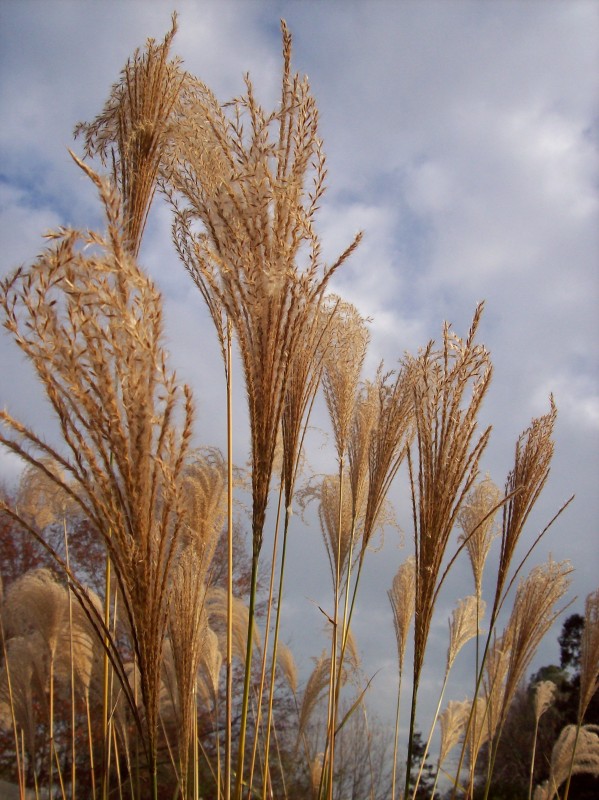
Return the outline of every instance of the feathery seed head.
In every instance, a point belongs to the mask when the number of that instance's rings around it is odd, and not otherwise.
[[[392,587],[387,593],[393,610],[394,624],[398,654],[399,671],[402,672],[410,625],[414,614],[415,598],[415,556],[410,556],[400,566],[393,580]]]
[[[469,596],[459,601],[449,621],[450,642],[448,648],[446,672],[450,670],[459,652],[468,641],[480,633],[480,621],[484,616],[486,605],[484,601],[478,600],[476,596]]]
[[[459,537],[459,542],[465,542],[473,573],[476,593],[480,598],[482,590],[482,576],[485,564],[492,542],[499,532],[494,520],[496,511],[501,499],[501,492],[488,476],[476,484],[466,498],[465,502],[458,514],[458,523],[462,531]]]
[[[440,748],[438,762],[439,767],[444,763],[449,753],[459,741],[462,734],[467,723],[471,705],[471,701],[467,700],[463,701],[449,701],[444,711],[439,714],[439,720],[441,732]]]
[[[585,619],[581,642],[580,681],[580,694],[578,718],[580,723],[584,719],[584,715],[592,698],[599,688],[599,588],[587,596],[585,604]]]
[[[534,708],[535,718],[538,723],[541,717],[550,707],[554,703],[557,686],[553,681],[547,680],[549,681],[541,681],[536,684],[534,688],[534,700],[533,704]]]

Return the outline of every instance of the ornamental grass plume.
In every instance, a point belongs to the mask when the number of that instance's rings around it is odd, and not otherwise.
[[[29,762],[35,765],[37,754],[37,740],[38,716],[36,712],[37,701],[34,704],[34,687],[36,683],[35,654],[41,642],[39,635],[14,635],[6,642],[5,663],[0,671],[0,722],[6,727],[16,727],[14,732],[18,743],[22,733],[24,744],[29,755]],[[21,749],[17,743],[15,752],[19,753]],[[23,759],[20,767],[24,769]],[[26,756],[23,751],[22,759]]]
[[[252,474],[252,571],[248,636],[252,630],[258,569],[276,443],[287,392],[290,370],[305,329],[310,326],[331,277],[358,244],[359,236],[330,267],[322,264],[320,242],[312,226],[324,186],[324,156],[317,134],[318,112],[307,81],[291,74],[291,36],[283,22],[283,70],[280,106],[268,113],[256,101],[252,83],[246,75],[246,93],[223,109],[198,81],[185,95],[185,114],[181,119],[164,176],[165,186],[173,199],[175,212],[175,234],[189,258],[186,266],[194,272],[220,318],[221,308],[235,331],[241,357],[249,409]],[[252,647],[248,641],[236,794],[241,795]],[[312,192],[306,185],[313,178]],[[198,223],[202,231],[192,229]]]
[[[329,685],[330,671],[330,657],[324,650],[320,657],[315,660],[315,665],[309,677],[304,690],[300,707],[298,735],[298,744],[301,736],[306,732],[309,721],[318,703],[323,697]]]
[[[471,703],[470,699],[463,701],[449,701],[445,709],[439,716],[439,721],[441,733],[438,763],[439,768],[445,761],[451,750],[457,745],[463,732],[468,719]]]
[[[410,626],[414,615],[415,601],[415,556],[409,556],[400,566],[393,580],[392,587],[387,593],[392,607],[398,655],[399,674],[402,673]]]
[[[440,728],[440,746],[434,784],[430,795],[434,797],[436,786],[442,765],[444,764],[450,752],[458,743],[468,722],[471,706],[471,701],[466,700],[462,701],[449,701],[445,709],[440,713],[438,717]]]
[[[222,652],[226,651],[226,625],[228,600],[226,591],[219,587],[211,586],[206,595],[206,606],[210,624],[218,634]],[[246,660],[246,650],[248,643],[247,631],[249,620],[249,611],[247,605],[239,598],[233,596],[233,635],[232,639],[233,653],[243,664]],[[252,646],[259,652],[261,648],[261,641],[255,618],[253,621]]]
[[[541,717],[551,706],[554,702],[557,688],[556,684],[550,680],[537,682],[534,687],[533,706],[535,721],[529,783],[529,800],[532,800],[533,790],[535,759],[539,722]]]
[[[550,680],[537,682],[534,687],[534,696],[533,705],[535,720],[538,723],[541,717],[551,706],[555,700],[555,696],[557,688],[556,684]]]
[[[584,773],[599,776],[599,725],[588,724],[582,726],[578,729],[578,725],[568,725],[563,728],[553,747],[551,761],[549,779],[542,784],[537,786],[533,796],[534,800],[552,800],[559,792],[560,787],[570,774]]]
[[[353,491],[357,489],[356,476],[348,483],[346,478],[347,458],[355,410],[360,407],[360,377],[369,341],[369,334],[364,320],[353,305],[343,302],[337,305],[331,345],[326,354],[323,378],[323,389],[334,437],[338,466],[337,532],[336,538],[337,553],[332,562],[335,566],[333,577],[333,609],[331,617],[331,662],[327,732],[323,764],[323,781],[327,782],[330,796],[334,771],[334,744],[339,694],[341,684],[337,676],[339,624],[339,609],[343,582],[346,586],[345,609],[341,626],[342,655],[340,665],[341,669],[350,617],[348,593],[352,554],[356,530],[359,497],[347,494],[347,488]],[[347,576],[341,572],[342,562],[341,550],[345,543],[347,551]],[[350,511],[348,528],[344,518],[348,507]],[[353,461],[354,471],[358,466]]]
[[[65,587],[58,582],[55,575],[48,569],[40,569],[26,573],[12,583],[7,591],[3,608],[4,630],[9,637],[13,635],[37,635],[39,649],[37,653],[38,676],[41,686],[45,685],[47,677],[48,693],[48,786],[52,790],[56,749],[54,740],[56,685],[56,662],[59,644],[67,645],[69,613],[68,593]],[[45,700],[45,689],[41,695]]]
[[[327,351],[323,379],[323,388],[333,432],[338,462],[342,465],[347,451],[356,402],[358,397],[360,377],[370,339],[365,320],[353,305],[342,301],[336,308],[336,321],[333,328],[331,345]]]
[[[482,661],[487,670],[488,655],[492,653],[491,639],[499,613],[507,595],[526,560],[541,538],[573,498],[569,499],[537,537],[508,581],[512,560],[525,524],[547,480],[554,447],[552,436],[557,413],[555,405],[551,396],[549,413],[533,420],[530,425],[519,437],[516,443],[514,465],[507,477],[502,504],[501,546],[494,598],[490,618],[488,636]],[[499,685],[491,681],[487,690],[488,696],[487,713],[491,715],[489,722],[491,739],[499,723],[500,707],[503,699],[497,695],[502,690]],[[478,668],[477,687],[483,676],[483,668]],[[505,633],[502,646],[509,647]],[[452,798],[457,794],[454,788]]]
[[[181,390],[167,367],[162,341],[162,308],[159,294],[129,255],[123,240],[123,227],[118,194],[79,161],[98,188],[107,218],[107,235],[61,230],[52,235],[54,242],[29,269],[20,268],[2,284],[3,322],[35,369],[58,420],[67,455],[58,452],[4,410],[0,415],[4,426],[0,439],[4,446],[40,470],[68,494],[106,544],[124,605],[124,615],[139,668],[145,715],[144,730],[152,779],[155,784],[157,715],[162,645],[166,632],[171,573],[186,512],[182,484],[193,416],[192,395],[186,386]],[[108,638],[108,649],[124,690],[134,708],[119,655],[102,620],[94,616],[97,625]],[[87,594],[73,583],[78,598],[93,617],[96,611]],[[40,535],[25,519],[20,522],[36,536]],[[18,520],[18,511],[6,508]]]
[[[277,654],[277,660],[287,683],[294,697],[297,695],[298,683],[298,675],[297,666],[291,650],[288,646],[280,643]]]
[[[503,654],[500,659],[501,667],[500,674],[493,674],[488,691],[487,712],[491,743],[486,791],[487,796],[499,742],[512,700],[541,641],[561,612],[554,609],[569,587],[572,568],[568,561],[554,562],[550,556],[546,563],[533,568],[526,579],[521,580],[516,592],[512,612],[502,639]],[[493,661],[487,658],[487,675]]]
[[[457,541],[465,544],[471,565],[474,579],[476,596],[480,598],[482,593],[482,578],[484,567],[492,542],[499,533],[495,520],[495,512],[499,507],[502,498],[501,491],[488,476],[475,485],[467,497],[458,515],[458,524],[462,531]]]
[[[392,482],[398,471],[414,433],[413,381],[416,375],[413,363],[409,361],[396,373],[379,374],[375,383],[378,401],[368,449],[368,481],[361,559],[377,525]]]
[[[302,488],[299,495],[300,503],[304,509],[311,500],[316,500],[318,504],[318,515],[324,543],[328,558],[334,587],[338,575],[341,582],[347,579],[349,560],[352,554],[352,535],[355,541],[361,537],[361,522],[354,520],[349,479],[345,477],[343,491],[339,486],[339,476],[335,474],[321,476],[317,482],[311,481]],[[340,500],[343,506],[340,510]]]
[[[512,611],[507,627],[506,633],[509,644],[509,653],[505,687],[500,718],[500,726],[504,723],[510,706],[518,686],[524,677],[527,669],[540,643],[562,610],[555,610],[556,605],[568,590],[573,569],[569,561],[555,562],[550,556],[546,563],[533,568],[526,579],[522,580],[517,588]]]
[[[588,595],[585,602],[585,618],[581,641],[580,676],[580,690],[578,716],[578,721],[581,725],[592,696],[599,690],[599,588]]]
[[[317,135],[318,113],[307,82],[290,73],[291,38],[283,22],[284,64],[280,108],[268,114],[257,103],[250,79],[246,76],[246,94],[232,101],[224,111],[200,83],[191,88],[164,180],[172,195],[187,205],[176,212],[177,239],[187,242],[188,264],[226,313],[237,336],[246,381],[252,442],[253,518],[254,550],[260,550],[274,452],[288,381],[288,372],[304,328],[310,324],[330,277],[357,245],[356,239],[333,265],[325,268],[320,259],[320,244],[312,224],[324,186],[324,158]],[[312,171],[315,189],[309,193],[304,187]],[[307,266],[302,271],[296,261],[307,252]],[[191,227],[192,221],[202,224],[204,231],[196,234]],[[248,117],[247,128],[241,121]]]
[[[197,675],[205,645],[208,623],[205,605],[205,599],[213,556],[226,514],[227,490],[227,466],[221,454],[212,448],[195,453],[189,460],[183,481],[183,489],[188,508],[185,527],[181,536],[181,550],[178,563],[173,572],[169,618],[169,633],[178,695],[180,780],[182,795],[186,797],[188,768],[195,710],[195,696]]]
[[[463,749],[467,754],[468,758],[469,788],[474,785],[475,770],[481,748],[490,740],[490,731],[489,698],[477,697],[475,701],[469,703],[467,707],[467,717],[463,737]],[[456,786],[458,781],[461,767],[461,758],[456,779]]]
[[[218,635],[213,629],[208,626],[205,630],[204,637],[204,644],[200,661],[197,688],[198,694],[204,701],[207,705],[212,704],[217,711],[218,703],[218,694],[220,675],[223,659]]]
[[[123,233],[124,245],[133,258],[137,257],[159,174],[176,122],[176,113],[186,76],[178,59],[169,60],[169,51],[177,29],[176,14],[172,14],[172,28],[161,43],[149,38],[144,51],[136,50],[123,69],[120,78],[114,85],[102,112],[90,123],[79,123],[75,129],[75,136],[83,135],[85,157],[92,158],[98,155],[104,167],[108,162],[112,168],[112,179],[121,196],[123,204]]]
[[[475,596],[469,596],[458,601],[449,620],[449,643],[446,660],[446,667],[437,706],[430,729],[429,734],[421,760],[421,765],[414,786],[414,797],[416,795],[428,753],[443,700],[451,669],[459,652],[468,641],[479,634],[480,604],[482,602],[482,616],[486,605]]]
[[[377,382],[365,381],[359,387],[356,395],[350,433],[347,448],[348,476],[351,490],[352,516],[355,520],[362,516],[365,509],[369,480],[369,459],[372,435],[376,424],[380,406]]]
[[[485,601],[479,601],[476,596],[469,596],[459,601],[449,621],[449,643],[446,662],[446,674],[450,671],[459,652],[466,643],[479,634],[480,619],[485,616]]]
[[[521,434],[516,443],[514,465],[507,478],[504,497],[500,558],[497,574],[495,595],[491,617],[491,627],[495,622],[502,600],[503,591],[507,583],[508,573],[517,544],[525,524],[549,476],[550,464],[554,450],[552,437],[557,411],[552,396],[550,402],[550,411],[545,415],[533,419],[528,429]]]
[[[69,495],[54,479],[49,477],[34,465],[27,465],[21,475],[15,504],[20,514],[30,520],[35,527],[41,530],[54,523],[65,521],[66,516],[76,515],[80,510]],[[47,458],[43,463],[48,470],[52,470],[54,465]],[[64,481],[66,477],[63,471],[58,470],[58,477],[60,481]]]
[[[493,739],[500,724],[504,702],[506,686],[506,679],[509,667],[509,659],[511,643],[509,625],[500,638],[494,637],[493,643],[489,648],[484,665],[484,673],[482,678],[484,702],[484,714],[481,723],[484,727],[485,733],[485,740]],[[478,747],[471,749],[478,751]]]
[[[585,603],[585,615],[584,626],[581,639],[580,658],[580,688],[576,732],[576,737],[571,749],[572,753],[564,794],[564,800],[568,799],[571,779],[574,769],[574,758],[578,747],[577,743],[586,711],[593,696],[599,687],[599,589],[587,596]]]
[[[491,379],[491,366],[488,351],[474,341],[482,312],[482,304],[477,307],[468,336],[464,341],[454,333],[447,323],[444,328],[442,349],[435,351],[432,342],[419,357],[409,359],[413,378],[413,394],[418,462],[416,467],[408,450],[408,462],[412,495],[416,568],[414,655],[412,701],[405,790],[408,795],[418,688],[435,603],[446,573],[440,573],[448,542],[459,512],[477,476],[479,459],[488,441],[490,428],[475,439],[478,413]]]
[[[269,763],[271,732],[279,634],[289,529],[292,512],[292,501],[302,453],[303,441],[316,395],[321,382],[326,357],[334,338],[337,310],[341,301],[334,297],[327,297],[322,305],[315,305],[300,332],[294,357],[290,360],[286,394],[281,419],[282,473],[282,485],[280,491],[284,490],[285,506],[282,543],[273,641],[271,659],[270,684],[263,759],[265,764]],[[263,655],[262,676],[257,704],[260,712],[263,697],[270,615],[274,597],[271,587],[266,623],[265,645]],[[278,525],[276,525],[271,565],[274,569],[278,539]],[[267,769],[263,793],[266,797],[270,773]],[[255,755],[258,738],[256,729],[254,748]],[[253,755],[251,775],[253,773],[254,757]]]

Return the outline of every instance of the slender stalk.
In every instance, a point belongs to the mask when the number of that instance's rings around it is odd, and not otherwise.
[[[576,727],[575,737],[571,755],[569,769],[565,787],[564,792],[563,800],[568,800],[575,756],[577,746],[580,732],[581,726],[582,721],[580,720]]]
[[[109,788],[109,728],[112,724],[109,712],[109,700],[110,666],[108,652],[109,642],[107,633],[104,642],[103,671],[102,698],[102,730],[103,752],[103,771],[102,800],[108,800]],[[111,560],[107,549],[105,568],[105,586],[104,619],[105,628],[108,633],[110,627],[110,605],[111,583]]]
[[[52,798],[53,782],[53,760],[55,751],[54,748],[54,653],[52,652],[50,656],[49,675],[49,766],[48,789],[48,796]]]
[[[535,758],[536,754],[537,739],[539,723],[539,717],[535,715],[535,723],[531,761],[529,783],[529,787],[528,800],[532,800],[532,796],[534,775]]]
[[[413,798],[415,800],[417,791],[431,743],[434,730],[440,711],[444,695],[448,680],[449,671],[446,671],[437,706],[430,729],[429,735],[427,740],[422,758],[420,768],[415,783],[413,791]]]
[[[194,706],[193,729],[193,798],[196,800],[199,796],[199,763],[198,740],[198,721],[197,692],[196,685],[194,685]],[[221,777],[220,768],[220,753],[218,733],[218,724],[216,730],[217,740],[218,766],[216,782],[217,792],[217,800],[221,799],[221,785],[220,781]]]
[[[331,658],[329,689],[329,704],[327,737],[328,751],[328,761],[323,766],[323,772],[328,771],[327,800],[332,800],[335,753],[335,733],[337,713],[337,686],[339,682],[337,678],[337,661],[339,606],[340,569],[341,555],[342,525],[344,463],[342,453],[339,459],[339,498],[336,570],[334,592],[334,603],[332,625]],[[325,755],[327,750],[325,745]]]
[[[248,628],[246,650],[244,683],[240,724],[239,745],[237,764],[237,772],[235,786],[235,800],[242,800],[243,783],[244,753],[246,740],[250,694],[252,657],[253,639],[253,629],[255,617],[255,609],[259,560],[259,549],[254,545],[252,559],[250,591],[248,615]]]
[[[8,695],[11,718],[15,743],[16,765],[18,783],[20,796],[23,797],[25,792],[24,759],[24,752],[22,761],[21,756],[16,718],[14,706],[14,700],[10,672],[10,666],[7,652],[2,617],[0,613],[0,640],[2,641],[3,655],[7,680]],[[1,596],[2,585],[0,579],[0,600]],[[24,730],[21,730],[22,735]]]
[[[251,797],[255,764],[259,740],[259,733],[262,717],[262,708],[266,671],[266,664],[270,630],[270,625],[274,592],[274,580],[275,576],[280,522],[280,516],[283,493],[282,481],[279,492],[275,525],[268,598],[267,603],[267,610],[261,668],[260,682],[256,704],[256,725],[252,752],[252,756],[248,786],[248,797]],[[268,782],[268,749],[265,743],[264,762],[266,767],[263,783],[265,793]],[[270,707],[270,699],[273,695],[274,684],[271,680],[269,696],[269,709]],[[265,736],[269,743],[269,725],[270,717],[268,718]]]
[[[227,627],[226,660],[226,709],[225,732],[225,775],[224,788],[225,800],[230,800],[231,794],[231,756],[232,734],[232,649],[233,627],[233,431],[232,408],[232,329],[231,322],[227,318],[226,355],[226,384],[227,406],[227,458],[228,470],[227,474],[228,488],[227,511]],[[220,792],[220,772],[217,780],[218,792]]]
[[[396,792],[396,781],[397,763],[398,741],[400,714],[401,685],[402,683],[402,674],[400,671],[398,682],[397,702],[395,719],[394,740],[393,760],[392,777],[392,800],[395,800]]]
[[[414,736],[418,689],[419,687],[419,675],[415,675],[412,693],[410,719],[408,742],[408,748],[406,762],[406,774],[404,796],[404,800],[406,800],[409,796],[409,786],[413,752],[413,740]]]
[[[70,584],[67,584],[68,596],[69,634],[70,662],[70,690],[71,712],[71,788],[72,798],[76,797],[76,746],[75,697],[74,655],[73,640],[73,618],[72,597]],[[70,569],[66,516],[63,515],[63,533],[65,549],[65,558],[68,568]]]
[[[269,699],[266,724],[265,761],[268,764],[270,746],[270,732],[273,710],[274,690],[276,670],[276,663],[282,598],[283,593],[288,533],[290,518],[288,507],[285,512],[283,537],[279,578],[278,597],[277,608],[275,618],[271,667]],[[264,787],[263,796],[264,800],[267,798],[268,781],[266,781]]]
[[[214,713],[215,721],[216,751],[217,757],[217,778],[216,782],[217,794],[217,800],[220,800],[222,791],[221,782],[221,754],[219,730],[218,699],[215,695]],[[197,773],[197,763],[194,772],[194,779],[197,787],[194,794],[194,800],[199,796],[199,776]],[[197,740],[197,715],[196,713],[195,722],[195,730],[196,742]]]
[[[86,703],[86,712],[87,726],[89,750],[89,757],[93,800],[96,800],[96,784],[95,769],[92,730],[90,705],[89,700],[89,691],[86,691],[85,701]]]

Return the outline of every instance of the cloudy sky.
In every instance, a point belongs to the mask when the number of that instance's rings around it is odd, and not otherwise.
[[[294,67],[309,78],[319,106],[330,181],[319,224],[326,256],[335,257],[362,228],[364,243],[337,277],[333,289],[371,318],[371,345],[364,377],[371,377],[381,358],[391,368],[402,355],[439,336],[444,319],[465,334],[478,300],[486,304],[479,337],[491,351],[495,372],[480,423],[494,428],[482,466],[501,487],[511,465],[515,440],[533,417],[546,412],[552,392],[559,411],[552,477],[524,534],[522,554],[566,498],[575,493],[577,499],[546,536],[531,563],[570,558],[576,570],[569,599],[579,596],[569,613],[582,610],[585,595],[597,586],[599,502],[598,269],[599,3],[538,1],[299,2],[174,2],[181,23],[173,51],[225,101],[242,90],[242,73],[250,71],[260,100],[268,107],[277,102],[280,59],[279,18],[285,17],[294,36]],[[4,274],[41,251],[43,231],[61,224],[85,227],[101,224],[94,192],[68,156],[74,123],[96,116],[128,55],[150,35],[160,39],[170,26],[171,4],[163,2],[77,2],[0,0],[0,270]],[[197,444],[224,445],[223,381],[216,342],[201,299],[178,263],[170,245],[168,209],[155,207],[140,260],[160,285],[165,303],[167,348],[181,379],[193,384],[198,408]],[[404,548],[396,531],[388,531],[382,550],[369,554],[354,628],[368,676],[379,670],[370,693],[371,706],[387,721],[394,702],[395,644],[386,592],[400,563],[411,550],[411,532],[403,474],[392,495],[404,533]],[[330,580],[318,525],[303,526],[297,515],[291,545],[285,633],[304,672],[323,647],[322,618],[315,606],[330,603]],[[53,423],[39,386],[5,334],[0,340],[0,404],[53,437]],[[435,619],[425,679],[432,698],[446,647],[446,625],[453,601],[473,591],[466,558],[456,566]],[[315,470],[334,471],[333,452],[325,446],[327,423],[321,407],[316,418],[315,448],[307,457]],[[243,386],[236,386],[237,461],[246,460]],[[534,666],[558,661],[558,623],[535,659]],[[468,692],[470,664],[465,653],[449,695],[461,699]],[[0,452],[0,476],[14,480],[18,464]]]

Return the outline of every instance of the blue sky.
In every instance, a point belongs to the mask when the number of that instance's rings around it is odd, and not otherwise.
[[[599,5],[595,2],[460,2],[456,0],[387,2],[258,2],[176,2],[180,26],[173,51],[225,101],[242,90],[242,73],[250,71],[258,96],[267,107],[277,101],[280,64],[279,17],[285,17],[294,37],[294,67],[309,76],[319,107],[330,181],[319,224],[326,256],[335,257],[362,228],[365,241],[336,279],[333,289],[371,318],[371,344],[364,377],[371,377],[381,359],[391,368],[407,349],[412,352],[440,334],[444,319],[465,334],[478,300],[487,304],[479,336],[491,351],[495,373],[480,423],[494,428],[482,466],[501,487],[512,462],[515,440],[533,417],[546,412],[552,391],[559,411],[554,464],[550,480],[525,533],[522,552],[570,494],[577,499],[549,533],[532,561],[570,558],[576,570],[571,596],[580,612],[585,594],[596,588],[599,559],[599,373],[598,369],[599,247]],[[162,37],[170,25],[171,4],[163,2],[0,2],[0,270],[4,275],[42,250],[41,233],[61,223],[90,228],[100,222],[94,192],[68,157],[74,123],[96,116],[128,55],[149,36]],[[164,293],[167,346],[180,377],[194,386],[198,409],[197,444],[224,445],[222,371],[215,339],[200,297],[177,262],[170,242],[168,209],[155,207],[140,259]],[[373,708],[384,718],[393,704],[395,647],[386,590],[412,542],[404,477],[391,494],[404,532],[405,548],[394,530],[367,563],[355,631],[367,674],[380,670],[369,694]],[[323,646],[316,603],[326,606],[329,596],[328,566],[316,522],[304,529],[298,518],[291,547],[285,629],[304,671]],[[52,421],[34,379],[5,335],[0,341],[0,403],[52,436]],[[444,661],[450,603],[472,590],[465,558],[450,580],[433,629],[426,680],[435,685],[435,666]],[[315,431],[310,463],[318,472],[334,470],[333,449],[319,446],[327,434]],[[242,386],[237,385],[238,462],[247,458]],[[558,624],[535,659],[535,666],[558,660]],[[13,460],[0,452],[0,475],[13,478],[19,469]],[[457,674],[451,696],[462,699],[469,687]],[[327,422],[321,406],[314,424],[326,432]]]

